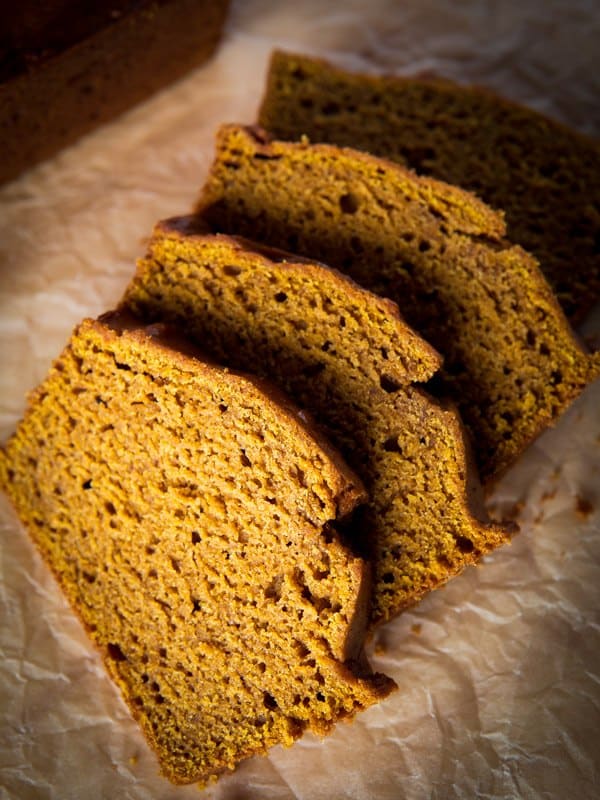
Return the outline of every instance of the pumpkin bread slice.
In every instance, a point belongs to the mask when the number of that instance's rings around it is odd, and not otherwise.
[[[461,425],[453,409],[443,409],[414,384],[428,379],[439,366],[439,356],[404,323],[393,303],[371,294],[330,268],[227,235],[207,235],[193,218],[181,218],[160,223],[123,301],[146,321],[165,320],[176,325],[220,361],[236,368],[243,366],[277,382],[300,406],[308,410],[364,481],[371,498],[348,533],[373,560],[374,582],[371,615],[372,624],[387,620],[509,538],[507,529],[478,520],[469,504],[476,503]]]
[[[265,131],[228,124],[218,133],[217,156],[196,209],[218,231],[241,234],[321,260],[347,273],[360,284],[397,302],[404,319],[445,357],[434,391],[453,399],[473,435],[478,463],[483,480],[489,484],[516,460],[530,442],[547,427],[600,371],[600,356],[590,357],[575,337],[533,257],[505,240],[503,219],[474,196],[459,188],[418,176],[400,166],[349,148],[270,140]]]
[[[404,164],[420,173],[466,188],[506,214],[509,237],[534,255],[570,320],[576,325],[600,299],[600,143],[536,112],[479,87],[464,86],[440,78],[378,76],[351,73],[316,58],[277,51],[272,56],[265,94],[259,114],[259,123],[280,139],[300,139],[304,134],[312,141],[352,147]]]
[[[307,727],[323,734],[336,722],[388,695],[394,682],[370,672],[362,651],[370,583],[364,562],[349,551],[335,528],[336,520],[347,515],[365,495],[359,480],[290,403],[269,385],[214,366],[176,348],[159,325],[147,330],[115,315],[81,323],[44,383],[32,394],[24,419],[0,456],[0,477],[20,516],[102,654],[109,670],[159,758],[163,772],[174,782],[204,781],[277,743],[291,744]]]

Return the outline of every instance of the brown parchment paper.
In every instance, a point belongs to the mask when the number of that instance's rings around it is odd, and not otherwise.
[[[499,511],[518,508],[522,531],[512,545],[493,554],[379,632],[373,647],[373,664],[397,680],[399,692],[322,741],[309,734],[291,749],[275,748],[268,757],[251,759],[203,793],[214,800],[288,800],[464,798],[596,798],[600,782],[600,384],[590,388],[552,430],[540,438],[498,489],[492,501]],[[270,50],[276,45],[327,56],[350,68],[403,73],[434,71],[459,80],[487,84],[587,132],[600,133],[600,17],[594,1],[370,0],[348,2],[248,0],[234,4],[223,46],[211,62],[171,88],[0,191],[0,439],[7,438],[23,411],[25,393],[39,382],[80,318],[105,311],[119,299],[155,220],[189,210],[212,159],[214,130],[222,121],[254,122]],[[182,800],[201,797],[197,786],[174,787],[159,775],[157,763],[79,625],[6,502],[0,496],[0,798]],[[600,332],[599,319],[588,324],[587,334]]]

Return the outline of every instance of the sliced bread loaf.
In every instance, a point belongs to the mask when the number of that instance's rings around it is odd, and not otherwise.
[[[320,732],[388,694],[393,682],[370,671],[361,652],[370,586],[363,561],[347,550],[335,528],[336,519],[347,515],[363,497],[362,484],[312,426],[271,386],[202,362],[163,337],[160,326],[143,330],[121,317],[109,316],[100,321],[83,321],[42,385],[33,393],[24,419],[0,456],[0,478],[17,511],[105,659],[106,665],[159,757],[163,772],[175,782],[202,781],[277,743],[289,744],[307,728]]]
[[[505,240],[503,219],[471,194],[450,185],[420,177],[398,165],[348,148],[270,140],[263,131],[231,125],[219,131],[216,158],[197,209],[216,230],[243,234],[321,260],[344,271],[364,286],[395,301],[408,322],[445,357],[436,391],[452,397],[474,437],[477,458],[483,479],[489,483],[510,466],[532,439],[548,426],[599,371],[600,357],[590,358],[573,334],[534,258]]]
[[[369,293],[332,269],[234,237],[202,234],[193,218],[183,218],[160,223],[123,301],[146,321],[165,320],[176,324],[217,358],[233,367],[247,366],[275,381],[303,407],[310,411],[367,485],[370,499],[348,534],[371,555],[375,577],[370,621],[383,622],[508,538],[508,531],[475,518],[462,428],[455,412],[437,405],[413,383],[427,380],[439,366],[439,356],[406,326],[393,303]]]
[[[580,322],[600,298],[600,147],[599,143],[527,108],[478,87],[462,86],[443,79],[398,77],[352,74],[319,59],[277,51],[273,54],[258,122],[280,139],[298,139],[305,134],[312,141],[354,147],[399,162],[421,173],[467,188],[506,214],[509,237],[535,255],[569,319]]]

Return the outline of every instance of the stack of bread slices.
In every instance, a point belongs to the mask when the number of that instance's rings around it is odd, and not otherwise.
[[[117,310],[79,325],[42,385],[32,393],[24,418],[0,455],[0,481],[97,647],[170,780],[206,782],[277,743],[290,744],[307,729],[322,733],[389,694],[395,683],[370,669],[364,646],[371,632],[510,538],[516,526],[488,520],[483,495],[600,371],[600,359],[580,343],[535,257],[507,238],[503,214],[465,189],[418,173],[434,157],[424,155],[414,171],[397,161],[414,146],[402,143],[403,94],[392,79],[352,77],[319,61],[276,53],[259,119],[264,128],[224,125],[218,133],[216,159],[193,214],[159,223]],[[581,318],[591,299],[577,294],[583,276],[570,269],[568,244],[553,251],[551,274],[573,320]],[[484,112],[518,116],[540,144],[540,116],[485,95]],[[561,144],[575,170],[597,146],[561,128]],[[539,230],[539,208],[527,219],[527,195],[519,191],[508,230]],[[466,89],[443,87],[453,98],[446,115],[484,114]],[[445,133],[433,94],[430,114],[420,113],[424,129]],[[586,223],[578,233],[578,253],[599,231]],[[478,185],[494,184],[494,169],[482,169]],[[595,286],[597,263],[588,255],[589,286]],[[397,115],[375,111],[385,101]],[[351,137],[336,141],[340,127]]]

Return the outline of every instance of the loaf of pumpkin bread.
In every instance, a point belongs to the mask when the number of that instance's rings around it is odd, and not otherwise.
[[[175,782],[204,781],[277,743],[289,744],[308,728],[320,733],[388,694],[394,683],[370,671],[362,650],[370,582],[364,562],[349,550],[336,529],[336,521],[347,516],[365,495],[359,480],[305,418],[271,386],[209,364],[170,340],[160,326],[143,329],[134,320],[113,316],[81,323],[43,384],[32,395],[23,421],[0,455],[0,479],[21,518],[104,657],[105,663],[159,758],[163,772]]]
[[[21,0],[2,4],[2,28],[0,32],[0,138],[2,145],[0,164],[0,184],[16,176],[185,74],[208,59],[217,48],[228,10],[229,0],[93,0],[42,0]]]

